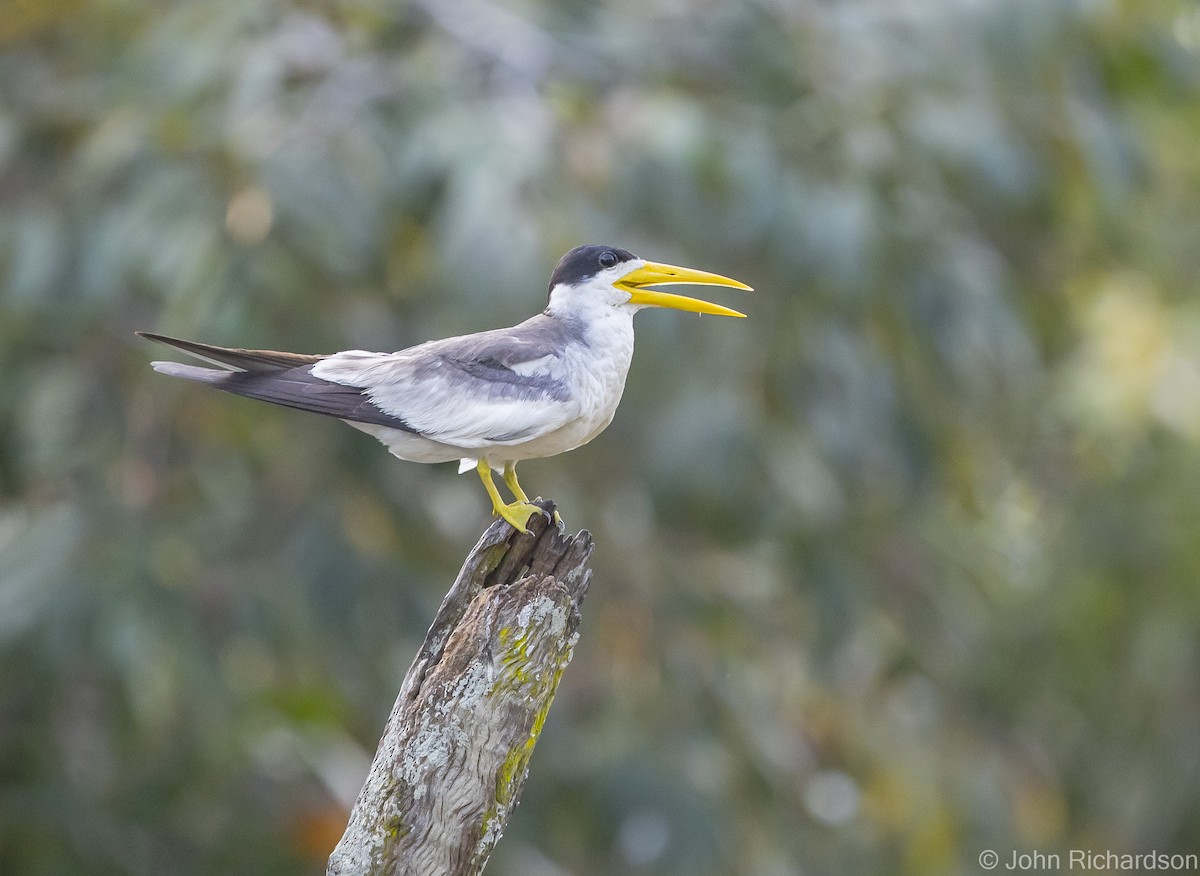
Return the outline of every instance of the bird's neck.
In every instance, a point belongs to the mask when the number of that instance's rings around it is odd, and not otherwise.
[[[556,308],[552,306],[546,309],[545,315],[562,325],[568,334],[575,334],[585,346],[600,349],[609,348],[615,352],[628,350],[628,354],[632,355],[633,331],[632,311],[606,306],[591,308],[585,313],[575,308]]]

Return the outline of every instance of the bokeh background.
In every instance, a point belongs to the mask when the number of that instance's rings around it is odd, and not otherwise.
[[[410,658],[462,558],[490,519],[474,475],[393,461],[375,441],[336,422],[231,397],[153,374],[147,362],[170,354],[132,336],[145,328],[223,344],[314,351],[384,349],[515,322],[541,309],[551,266],[572,245],[597,241],[744,279],[758,291],[710,296],[750,313],[745,322],[643,312],[633,372],[616,422],[588,448],[523,466],[523,481],[599,542],[580,644],[536,753],[523,801],[488,870],[491,875],[976,873],[982,849],[1200,852],[1200,5],[1190,0],[740,0],[736,2],[487,0],[133,2],[129,0],[10,0],[0,5],[0,872],[15,874],[286,874],[323,872]]]

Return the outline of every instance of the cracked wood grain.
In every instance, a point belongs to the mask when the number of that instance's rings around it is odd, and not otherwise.
[[[492,524],[472,550],[442,604],[404,680],[369,773],[342,838],[329,860],[327,876],[464,876],[481,872],[518,802],[531,755],[577,638],[581,603],[589,586],[592,537],[585,531],[569,537],[542,516],[534,516],[524,536],[502,521]],[[552,514],[554,503],[537,502]]]

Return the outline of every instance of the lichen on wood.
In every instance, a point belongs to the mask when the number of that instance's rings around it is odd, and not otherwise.
[[[480,874],[519,800],[531,756],[563,672],[571,658],[590,575],[591,535],[584,531],[570,537],[538,515],[524,536],[502,521],[493,524],[476,544],[443,602],[405,678],[365,784],[327,869],[330,876],[448,875]],[[539,502],[551,514],[553,503]]]

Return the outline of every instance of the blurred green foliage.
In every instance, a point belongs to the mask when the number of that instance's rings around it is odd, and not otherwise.
[[[1200,851],[1200,245],[1200,7],[1190,0],[906,0],[558,3],[218,0],[202,3],[9,0],[0,12],[0,871],[17,874],[317,873],[337,836],[416,643],[489,510],[472,476],[393,461],[377,443],[337,423],[226,396],[152,374],[138,327],[224,344],[312,351],[386,349],[517,321],[539,309],[554,259],[576,243],[603,242],[744,279],[759,291],[727,302],[751,313],[745,323],[643,313],[633,374],[615,424],[588,448],[522,468],[528,489],[557,499],[568,525],[592,529],[599,543],[580,647],[536,754],[524,800],[489,874],[970,873],[981,849]]]

